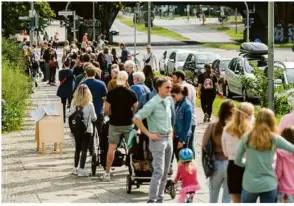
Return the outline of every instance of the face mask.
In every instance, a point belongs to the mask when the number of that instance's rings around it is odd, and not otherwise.
[[[248,119],[249,124],[252,125],[253,125],[255,121],[255,117],[254,116],[250,116]]]

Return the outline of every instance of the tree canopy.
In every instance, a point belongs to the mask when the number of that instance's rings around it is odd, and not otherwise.
[[[7,37],[11,34],[14,34],[24,29],[25,29],[25,23],[23,20],[19,20],[18,17],[21,16],[28,16],[29,14],[30,6],[30,2],[3,2],[1,3],[2,7],[2,35]],[[56,16],[54,12],[51,8],[49,3],[47,2],[40,1],[38,2],[34,2],[34,7],[36,11],[41,17],[48,18],[52,18]]]

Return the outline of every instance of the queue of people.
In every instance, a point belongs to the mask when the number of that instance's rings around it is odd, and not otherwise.
[[[93,134],[96,129],[100,137],[105,114],[110,117],[109,126],[109,141],[105,172],[99,179],[105,181],[111,181],[110,170],[115,157],[114,153],[122,137],[127,141],[132,130],[136,126],[138,131],[149,138],[149,147],[153,158],[152,163],[153,174],[151,178],[148,203],[164,203],[164,192],[168,176],[173,173],[171,165],[175,156],[178,166],[174,183],[183,182],[178,202],[182,202],[187,193],[194,193],[201,188],[196,174],[199,169],[195,165],[195,137],[196,122],[196,91],[194,87],[185,81],[185,72],[176,70],[171,77],[154,77],[152,65],[146,64],[142,72],[136,71],[134,62],[125,57],[121,58],[121,62],[115,61],[109,50],[105,49],[98,54],[84,47],[79,50],[70,44],[70,51],[65,56],[59,75],[60,83],[57,94],[61,99],[66,117],[66,104],[70,105],[70,116],[81,107],[83,114],[83,119],[86,129],[83,134],[75,135],[76,147],[73,174],[80,176],[88,176],[89,174],[85,169],[85,161],[87,157],[87,149],[93,154]],[[261,202],[291,202],[294,198],[294,179],[293,175],[294,163],[294,125],[293,112],[282,119],[280,130],[276,127],[274,114],[270,109],[262,108],[254,119],[254,106],[250,103],[245,102],[235,106],[231,100],[224,101],[218,110],[218,119],[211,123],[212,105],[215,97],[218,92],[216,79],[212,73],[209,65],[205,65],[206,71],[199,79],[199,88],[202,108],[204,113],[204,122],[211,122],[207,127],[202,140],[202,147],[204,151],[209,143],[213,143],[213,163],[212,172],[209,176],[209,185],[210,203],[217,203],[221,186],[223,190],[222,203],[255,202],[259,196]],[[127,48],[121,43],[122,52],[125,56]],[[276,153],[277,159],[275,167],[271,166]],[[98,58],[103,56],[105,62]],[[54,61],[54,51],[51,55]],[[51,75],[51,82],[55,82]]]

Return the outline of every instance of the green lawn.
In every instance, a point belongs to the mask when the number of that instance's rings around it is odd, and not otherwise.
[[[203,45],[201,46],[208,47],[217,48],[221,49],[230,50],[239,50],[240,48],[240,44],[228,43],[204,43],[200,45]]]
[[[189,40],[189,38],[183,36],[177,33],[161,27],[157,26],[154,25],[151,29],[151,34],[161,36],[178,40],[182,41]],[[121,16],[117,16],[118,19],[123,23],[131,27],[134,27],[133,20],[132,18],[128,18]],[[144,24],[137,24],[136,27],[138,31],[145,32],[147,33],[148,32],[148,28],[146,28]]]
[[[215,24],[213,25],[207,25],[208,28],[213,29],[218,31],[222,31],[227,33],[227,34],[230,38],[231,39],[237,41],[242,41],[243,39],[243,30],[238,29],[237,33],[235,32],[235,28],[231,28],[226,26],[218,25],[219,24],[215,25]]]

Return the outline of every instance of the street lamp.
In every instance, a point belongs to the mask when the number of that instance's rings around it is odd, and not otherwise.
[[[268,4],[268,107],[273,110],[274,110],[274,78],[273,80],[274,74],[274,30],[274,2],[269,1]]]

